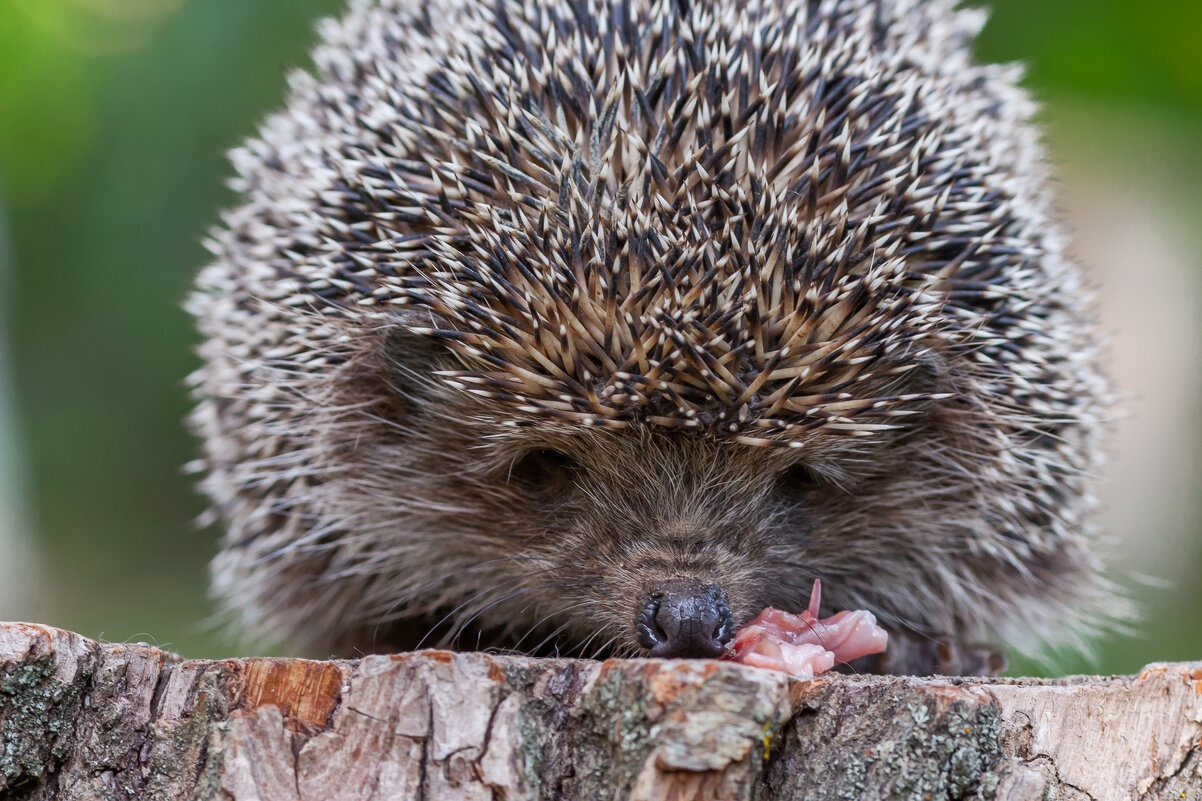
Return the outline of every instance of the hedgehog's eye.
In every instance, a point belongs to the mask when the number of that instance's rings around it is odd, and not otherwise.
[[[776,482],[777,491],[784,494],[793,495],[810,491],[820,487],[826,483],[820,475],[812,469],[804,465],[799,464],[791,466],[778,475]]]
[[[509,473],[509,482],[523,487],[540,495],[547,496],[558,494],[571,486],[575,473],[579,468],[579,464],[569,456],[559,451],[548,449],[540,449],[526,454],[517,460],[512,466]]]

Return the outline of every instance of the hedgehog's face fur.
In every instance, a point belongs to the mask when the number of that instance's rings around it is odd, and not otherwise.
[[[970,64],[966,46],[981,18],[944,0],[681,2],[674,0],[449,0],[438,8],[409,0],[359,0],[317,53],[318,79],[298,77],[290,107],[235,157],[247,203],[229,215],[192,305],[206,336],[194,424],[206,439],[206,488],[229,532],[214,569],[217,592],[253,626],[309,649],[365,649],[403,641],[635,652],[646,599],[674,581],[720,588],[738,624],[769,603],[797,611],[819,577],[829,608],[869,608],[890,628],[958,639],[1036,640],[1097,607],[1097,561],[1087,535],[1103,395],[1081,280],[1063,254],[1024,97],[1007,71]]]
[[[905,600],[920,598],[928,578],[913,575],[914,554],[936,548],[965,549],[972,530],[964,525],[974,492],[970,481],[956,487],[945,479],[934,492],[931,472],[946,473],[947,458],[924,444],[923,437],[945,438],[924,424],[905,434],[852,445],[846,438],[816,435],[800,449],[770,449],[713,440],[703,435],[658,431],[644,426],[570,433],[510,427],[512,419],[460,396],[429,389],[441,402],[422,404],[437,414],[412,417],[406,445],[379,454],[380,476],[393,476],[396,497],[446,498],[457,507],[414,522],[404,500],[377,508],[382,520],[392,514],[401,539],[416,529],[433,532],[419,551],[431,563],[414,571],[411,559],[380,558],[376,563],[404,565],[394,576],[373,574],[380,593],[395,592],[407,615],[424,609],[428,624],[457,609],[428,642],[472,643],[472,632],[486,631],[487,644],[545,651],[548,644],[575,653],[641,653],[635,634],[639,613],[662,587],[680,581],[720,587],[737,623],[747,622],[768,604],[789,609],[804,608],[814,576],[828,581],[828,601],[839,607],[872,607],[892,622],[925,620],[931,611],[905,605]],[[929,630],[953,630],[958,622],[950,618],[928,621]],[[375,487],[352,502],[377,505],[382,496]],[[412,460],[412,470],[396,470],[396,460]],[[387,625],[374,634],[389,642]],[[882,581],[895,568],[903,588],[898,580]]]
[[[937,533],[927,520],[907,518],[930,515],[931,504],[914,504],[910,476],[923,471],[913,461],[943,461],[909,433],[854,444],[846,437],[814,434],[799,448],[767,448],[728,442],[692,432],[667,432],[638,423],[619,429],[512,425],[519,412],[448,389],[434,376],[449,364],[430,358],[428,347],[403,334],[384,337],[388,378],[377,394],[392,401],[377,406],[378,427],[367,435],[360,427],[344,459],[373,465],[370,487],[345,488],[338,494],[361,530],[396,530],[395,541],[373,560],[367,583],[381,605],[375,637],[390,642],[389,614],[399,602],[405,617],[422,616],[429,625],[455,610],[431,635],[433,643],[485,631],[492,645],[561,645],[603,652],[637,653],[635,618],[658,588],[682,580],[721,588],[737,622],[746,622],[766,605],[803,608],[814,576],[830,580],[831,600],[883,608],[873,583],[860,580],[865,567],[927,546]],[[381,371],[371,370],[352,394],[360,400],[371,393],[365,386]],[[438,509],[414,509],[411,498],[440,498]],[[935,501],[949,508],[962,499],[948,496]],[[339,448],[330,448],[326,462],[337,460]]]

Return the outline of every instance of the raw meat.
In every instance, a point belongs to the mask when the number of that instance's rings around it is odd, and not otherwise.
[[[810,678],[831,668],[837,663],[850,661],[864,655],[883,652],[887,645],[887,633],[878,626],[872,613],[865,610],[841,611],[825,619],[819,619],[821,583],[815,579],[808,609],[797,615],[770,607],[737,632],[724,658],[752,666],[786,671],[799,678]]]

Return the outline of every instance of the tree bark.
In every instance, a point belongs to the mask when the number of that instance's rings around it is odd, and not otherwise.
[[[1130,799],[1202,799],[1202,663],[1151,665],[1136,677],[1077,677],[1059,680],[922,678],[834,675],[793,682],[783,674],[714,661],[621,660],[590,662],[433,651],[330,662],[261,658],[188,662],[145,645],[103,645],[61,630],[30,624],[0,624],[0,799],[408,799],[648,799]]]

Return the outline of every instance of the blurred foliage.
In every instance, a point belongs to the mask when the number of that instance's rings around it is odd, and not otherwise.
[[[182,381],[194,365],[192,323],[179,308],[195,272],[207,260],[200,240],[231,197],[221,182],[230,171],[222,155],[280,102],[288,67],[304,65],[315,19],[342,8],[335,0],[0,0],[0,213],[9,217],[15,255],[15,295],[5,299],[4,339],[12,350],[31,511],[51,581],[31,616],[96,637],[156,640],[195,657],[229,653],[233,647],[202,623],[210,611],[204,599],[205,566],[214,549],[214,533],[197,534],[191,522],[202,506],[180,468],[196,451],[181,421],[190,405]],[[1031,86],[1049,97],[1158,110],[1170,118],[1202,119],[1202,70],[1195,41],[1202,28],[1202,5],[1193,0],[999,0],[978,49],[984,59],[1028,61]],[[1128,653],[1117,645],[1106,653],[1102,667],[1129,669],[1154,656]]]
[[[1150,0],[1144,3],[1127,0],[973,0],[969,3],[994,9],[988,25],[978,42],[977,52],[984,61],[1022,61],[1029,65],[1029,85],[1041,93],[1063,92],[1109,104],[1123,103],[1159,106],[1166,109],[1202,113],[1202,61],[1199,57],[1198,38],[1202,30],[1202,4],[1191,0]]]
[[[201,238],[231,196],[222,184],[229,171],[223,152],[253,131],[256,121],[279,103],[288,67],[303,64],[315,19],[339,9],[335,0],[0,0],[0,195],[8,205],[16,262],[15,292],[5,336],[13,351],[20,429],[32,492],[32,512],[51,583],[37,618],[113,640],[157,638],[195,656],[230,647],[199,623],[210,613],[204,600],[205,566],[214,549],[212,534],[198,535],[192,522],[202,506],[180,468],[196,451],[181,422],[189,406],[182,379],[194,368],[192,321],[179,309],[194,274],[206,258]]]

